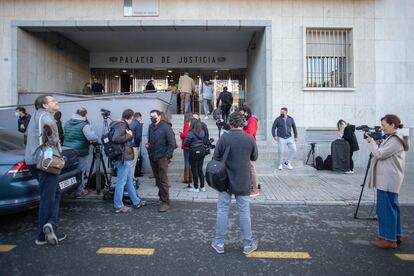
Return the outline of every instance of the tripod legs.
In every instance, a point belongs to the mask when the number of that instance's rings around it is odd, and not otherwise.
[[[372,154],[370,154],[367,166],[365,173],[364,179],[362,184],[361,186],[361,190],[358,202],[355,213],[354,214],[354,218],[357,219],[358,217],[358,213],[362,197],[365,186],[366,181],[367,177],[370,167],[371,160],[372,158]],[[374,219],[376,218],[371,218]]]
[[[311,147],[307,155],[307,159],[305,165],[307,165],[310,157],[312,154],[312,157],[313,163],[311,164],[315,165],[315,144],[311,144]]]

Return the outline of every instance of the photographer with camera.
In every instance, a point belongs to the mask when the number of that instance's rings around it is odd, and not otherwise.
[[[74,149],[78,152],[79,156],[79,167],[82,173],[81,180],[77,189],[75,193],[75,198],[82,198],[88,194],[88,191],[84,189],[84,185],[83,180],[86,169],[88,164],[90,143],[98,142],[98,137],[92,128],[87,119],[87,112],[86,108],[82,107],[77,109],[76,113],[72,115],[71,119],[65,123],[64,127],[65,137],[64,142],[64,146],[69,147]]]
[[[145,201],[141,200],[138,196],[132,181],[133,177],[130,169],[132,160],[134,159],[133,142],[133,133],[130,128],[130,125],[135,111],[127,109],[123,111],[121,120],[112,122],[110,127],[114,130],[112,138],[112,141],[117,144],[121,144],[122,154],[114,160],[114,165],[117,170],[117,178],[114,197],[114,207],[116,213],[125,213],[131,210],[130,208],[124,205],[122,201],[124,188],[126,186],[129,196],[133,204],[133,208],[138,209],[146,205]]]
[[[386,249],[395,249],[402,241],[402,234],[400,212],[398,197],[399,192],[403,181],[405,168],[405,153],[409,148],[408,137],[397,133],[397,129],[403,127],[399,117],[392,114],[388,114],[381,118],[381,127],[385,135],[379,145],[375,141],[369,134],[366,135],[367,147],[373,156],[371,162],[371,168],[368,178],[368,187],[377,189],[377,212],[379,231],[379,240],[372,243],[375,247]]]
[[[349,157],[350,163],[350,170],[345,172],[345,174],[354,174],[353,167],[354,169],[353,154],[354,152],[359,150],[359,147],[358,142],[355,135],[355,125],[352,125],[341,119],[337,122],[337,126],[338,132],[341,138],[348,142],[350,147]]]

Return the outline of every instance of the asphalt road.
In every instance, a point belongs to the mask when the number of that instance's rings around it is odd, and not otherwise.
[[[69,237],[58,246],[38,246],[34,244],[36,230],[37,210],[16,215],[0,217],[0,245],[15,245],[15,248],[7,252],[0,252],[0,275],[209,275],[213,274],[224,275],[414,275],[414,261],[402,261],[395,254],[414,254],[414,207],[402,207],[405,240],[397,250],[391,251],[376,249],[368,243],[376,238],[376,221],[358,220],[353,219],[354,207],[340,206],[260,206],[256,205],[252,206],[253,227],[254,236],[259,242],[259,250],[268,252],[303,252],[309,254],[310,259],[258,258],[248,258],[241,253],[242,247],[236,209],[233,203],[224,255],[218,255],[209,246],[214,234],[216,205],[207,203],[173,202],[173,207],[169,212],[162,214],[158,213],[156,203],[152,202],[142,209],[125,214],[115,214],[111,202],[105,201],[71,201],[62,202],[60,227]],[[142,248],[155,250],[153,255],[97,254],[97,250],[104,247],[117,248]],[[361,215],[367,210],[364,206]]]

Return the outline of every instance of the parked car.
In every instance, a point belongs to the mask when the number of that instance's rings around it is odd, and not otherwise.
[[[5,129],[0,129],[0,214],[8,214],[20,212],[32,208],[38,207],[40,199],[39,187],[39,183],[29,171],[24,161],[25,147],[23,141],[23,134],[13,130]],[[59,184],[63,194],[75,189],[81,178],[81,173],[78,167],[78,155],[75,150],[67,148],[63,148],[63,156],[66,162],[59,179]]]

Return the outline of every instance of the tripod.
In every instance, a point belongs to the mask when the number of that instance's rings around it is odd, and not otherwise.
[[[96,188],[97,194],[100,194],[101,190],[101,163],[103,168],[105,178],[106,178],[107,187],[111,186],[110,178],[109,180],[105,165],[101,148],[101,144],[97,143],[94,143],[93,146],[94,146],[93,155],[93,160],[90,167],[88,178],[88,183],[90,183],[93,168],[95,168],[95,178]]]
[[[366,181],[367,177],[370,167],[371,160],[373,155],[372,156],[372,152],[369,156],[369,159],[367,165],[363,182],[361,185],[361,190],[358,202],[355,213],[354,214],[354,218],[356,219],[358,218],[357,214],[358,215],[359,208],[365,186]],[[362,219],[369,219],[376,220],[376,218],[372,218],[368,217],[369,218],[359,218]]]
[[[308,162],[311,155],[312,155],[312,165],[315,165],[315,147],[316,143],[311,143],[311,145],[310,143],[311,147],[307,155],[307,159],[305,165],[308,165]]]

